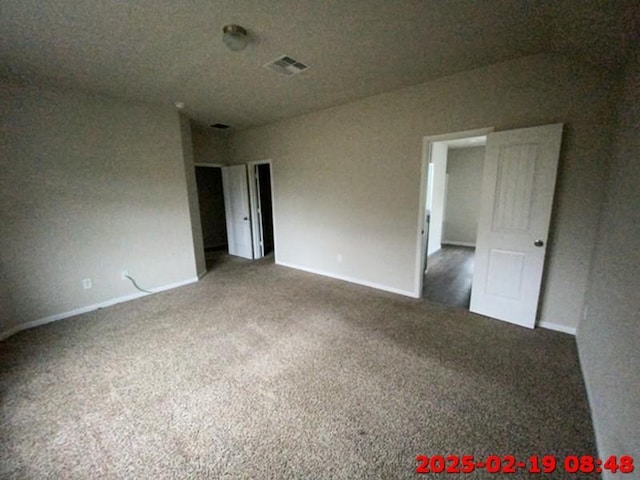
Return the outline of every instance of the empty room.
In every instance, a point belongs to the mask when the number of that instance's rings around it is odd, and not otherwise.
[[[309,479],[400,478],[640,478],[640,301],[640,8],[636,0],[496,0],[227,1],[3,0],[0,6],[0,428],[0,478],[231,478]]]

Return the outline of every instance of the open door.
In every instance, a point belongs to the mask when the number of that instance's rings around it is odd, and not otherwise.
[[[249,176],[249,194],[251,210],[251,221],[254,259],[259,259],[270,254],[274,249],[273,214],[272,188],[271,181],[271,164],[269,159],[264,161],[252,162],[248,162]]]
[[[470,311],[530,328],[535,325],[556,177],[562,132],[562,123],[544,126],[492,133],[487,136],[486,153],[482,187],[482,195]]]
[[[246,165],[236,165],[222,168],[222,174],[227,231],[229,254],[246,258],[253,259],[252,244],[248,188],[247,183],[247,169]]]

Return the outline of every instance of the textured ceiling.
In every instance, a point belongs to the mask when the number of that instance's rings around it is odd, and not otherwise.
[[[614,69],[622,61],[632,40],[636,0],[275,0],[110,0],[1,0],[0,5],[0,75],[83,88],[112,95],[169,105],[182,100],[188,114],[201,124],[220,122],[240,128],[266,123],[465,70],[529,54],[559,52]],[[220,38],[223,25],[231,23],[242,25],[250,32],[251,42],[243,52],[233,52],[225,48]],[[287,78],[261,67],[284,53],[312,67],[301,74]]]

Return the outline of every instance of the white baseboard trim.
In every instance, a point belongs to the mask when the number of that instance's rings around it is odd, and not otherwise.
[[[67,318],[86,313],[96,310],[100,308],[105,308],[116,304],[125,302],[163,291],[169,290],[197,282],[199,278],[195,277],[186,280],[150,289],[152,293],[138,292],[134,294],[115,298],[102,302],[79,308],[69,311],[49,316],[19,325],[13,327],[0,333],[0,341],[5,339],[18,332]]]
[[[542,321],[537,324],[538,327],[565,333],[570,334],[576,336],[576,328],[554,323],[552,322]]]
[[[414,298],[418,298],[415,292],[399,289],[392,287],[347,276],[336,274],[300,266],[283,262],[276,262],[276,264],[285,267],[303,271],[314,274],[323,276],[356,284],[372,288],[397,294]]]
[[[459,246],[466,247],[470,247],[475,248],[477,244],[469,242],[465,242],[451,241],[445,240],[441,242],[443,246],[444,245]]]

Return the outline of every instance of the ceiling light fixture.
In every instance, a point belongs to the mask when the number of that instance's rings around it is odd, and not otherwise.
[[[223,27],[223,42],[230,50],[235,51],[240,51],[244,49],[248,44],[248,40],[247,31],[243,27],[236,25],[231,24]]]

